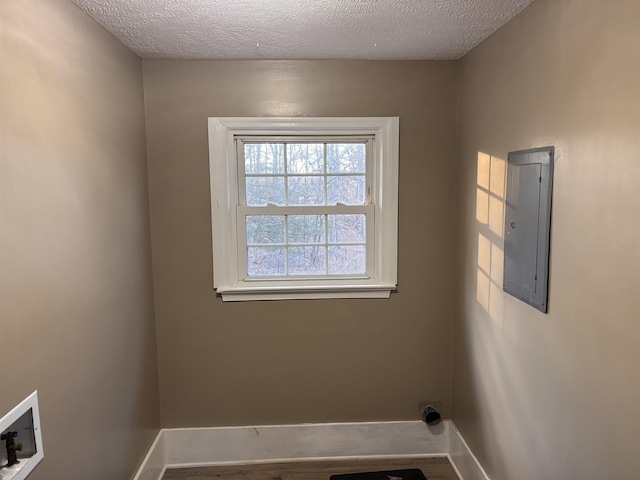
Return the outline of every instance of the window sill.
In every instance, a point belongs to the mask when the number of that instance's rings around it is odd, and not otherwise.
[[[215,290],[221,295],[223,301],[245,301],[278,300],[318,299],[375,298],[389,298],[391,292],[397,289],[396,285],[333,285],[327,286],[248,287],[220,287]]]

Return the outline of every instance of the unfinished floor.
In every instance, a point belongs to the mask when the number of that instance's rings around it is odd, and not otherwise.
[[[310,461],[300,461],[281,463],[262,463],[258,464],[172,469],[168,469],[162,480],[208,480],[212,479],[239,480],[328,480],[331,475],[345,473],[419,468],[429,480],[460,480],[447,457],[441,457],[410,457],[387,459],[362,459]]]

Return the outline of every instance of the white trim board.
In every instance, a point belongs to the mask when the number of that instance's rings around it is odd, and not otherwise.
[[[161,480],[166,468],[187,467],[200,467],[222,465],[356,458],[397,458],[405,456],[439,457],[446,456],[462,480],[490,480],[451,421],[445,420],[437,427],[428,427],[420,421],[313,424],[245,427],[182,428],[161,430],[133,480]]]
[[[133,480],[161,480],[166,470],[166,461],[165,434],[166,430],[160,430],[137,472]]]
[[[459,477],[464,480],[491,480],[485,471],[452,421],[449,421],[448,450],[448,457],[451,463],[457,472]]]

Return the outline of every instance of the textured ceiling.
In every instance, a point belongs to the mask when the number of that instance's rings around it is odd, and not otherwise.
[[[72,0],[81,8],[142,58],[203,59],[458,59],[526,7],[533,0]]]

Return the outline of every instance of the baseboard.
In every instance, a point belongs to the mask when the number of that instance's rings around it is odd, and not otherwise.
[[[160,430],[137,472],[133,480],[161,480],[166,470],[166,451],[164,439],[166,430]]]
[[[489,476],[487,475],[482,466],[470,449],[463,437],[452,422],[450,422],[449,429],[449,434],[448,455],[451,462],[461,479],[468,480],[490,480]]]
[[[451,421],[446,420],[436,427],[428,427],[421,421],[346,423],[237,427],[183,428],[161,430],[133,480],[161,480],[166,468],[207,466],[321,459],[370,458],[396,458],[404,456],[421,457],[447,456],[463,480],[489,480]]]

